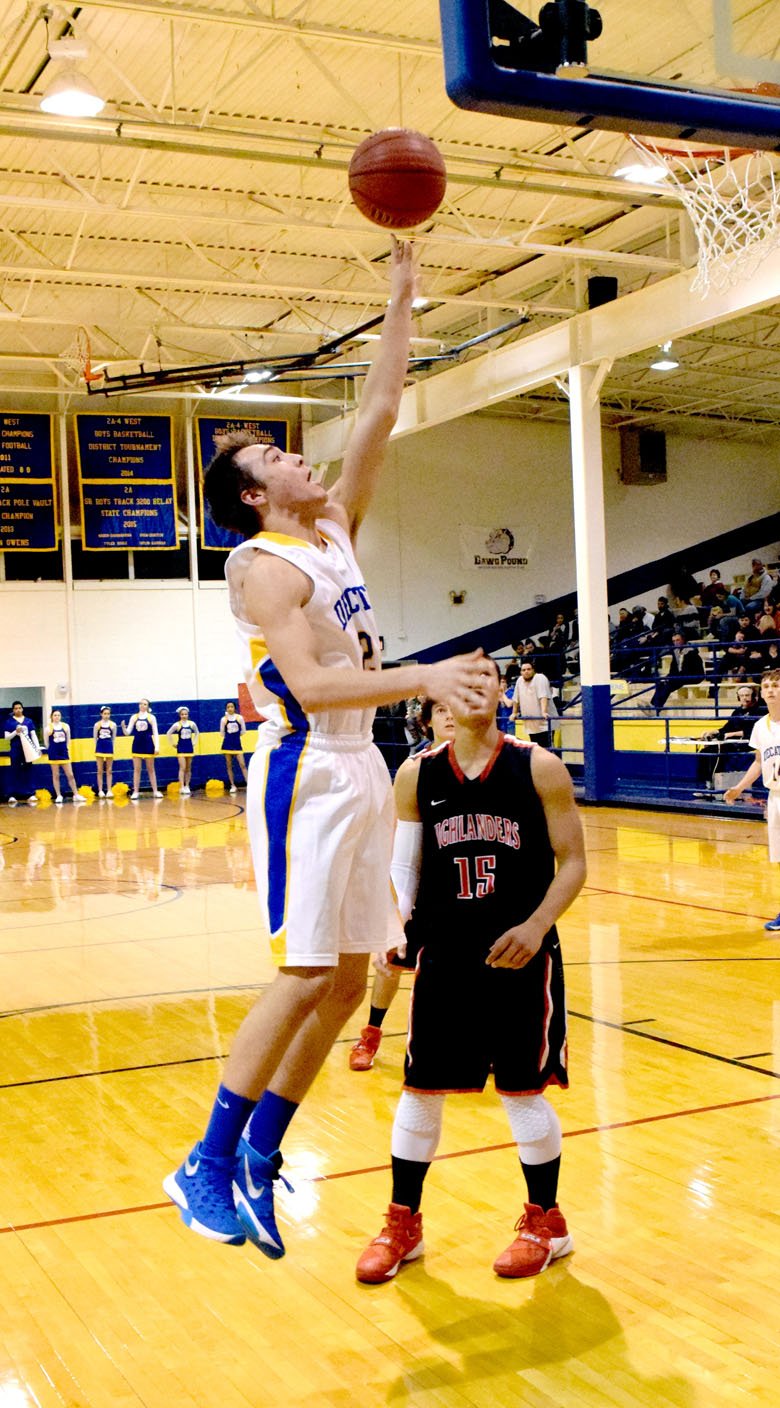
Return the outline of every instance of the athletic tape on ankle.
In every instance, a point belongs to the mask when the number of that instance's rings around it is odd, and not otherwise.
[[[500,1098],[507,1113],[513,1137],[516,1141],[522,1162],[531,1165],[544,1164],[560,1156],[562,1145],[561,1126],[556,1111],[543,1095],[523,1096],[511,1096],[502,1094]]]
[[[434,1156],[441,1136],[444,1095],[434,1094],[420,1094],[403,1090],[396,1112],[392,1132],[391,1152],[394,1157],[410,1161],[430,1163]]]

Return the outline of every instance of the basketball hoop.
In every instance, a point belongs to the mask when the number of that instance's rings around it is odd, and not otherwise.
[[[704,295],[712,288],[721,291],[752,275],[761,263],[780,243],[780,175],[774,155],[768,151],[722,147],[693,148],[685,145],[660,144],[651,138],[631,136],[630,140],[640,152],[663,163],[693,224],[698,243],[698,267],[691,289]]]
[[[93,371],[91,363],[91,346],[87,329],[83,326],[79,326],[70,345],[62,355],[62,361],[70,369],[77,372],[87,386],[103,379],[103,371]]]

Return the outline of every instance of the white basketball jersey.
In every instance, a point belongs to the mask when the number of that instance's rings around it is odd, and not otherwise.
[[[316,524],[322,546],[276,533],[262,532],[232,550],[225,565],[231,605],[241,644],[243,673],[254,704],[268,721],[262,732],[267,741],[270,732],[284,735],[294,731],[346,736],[370,737],[375,709],[333,709],[307,716],[274,665],[259,627],[247,620],[242,584],[256,551],[264,551],[282,558],[300,569],[312,583],[312,594],[303,611],[315,637],[320,664],[328,668],[381,668],[380,643],[365,583],[355,559],[348,533],[332,519],[321,519]]]
[[[766,714],[758,720],[753,728],[748,745],[760,753],[762,766],[762,779],[765,787],[771,791],[780,791],[780,722],[775,722]]]

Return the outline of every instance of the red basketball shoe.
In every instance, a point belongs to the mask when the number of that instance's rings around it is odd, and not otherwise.
[[[394,1277],[401,1263],[419,1259],[425,1249],[422,1238],[422,1213],[411,1214],[409,1208],[391,1203],[388,1209],[385,1225],[380,1233],[368,1246],[359,1259],[356,1270],[358,1281],[370,1284],[382,1283]]]
[[[371,1069],[382,1038],[381,1028],[369,1025],[362,1029],[358,1040],[351,1049],[349,1057],[349,1068],[354,1071],[365,1071]]]
[[[551,1261],[567,1254],[573,1250],[573,1241],[568,1231],[565,1219],[556,1205],[545,1213],[539,1205],[525,1204],[524,1214],[516,1225],[518,1237],[494,1262],[494,1271],[502,1278],[519,1278],[537,1275],[547,1267]]]

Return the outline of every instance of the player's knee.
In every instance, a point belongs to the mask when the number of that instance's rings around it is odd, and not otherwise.
[[[280,969],[275,981],[284,983],[291,991],[294,1004],[299,1013],[307,1014],[317,1008],[333,992],[337,971],[334,967],[298,968],[289,967]]]
[[[523,1161],[527,1163],[546,1163],[558,1157],[561,1153],[562,1139],[560,1122],[556,1112],[548,1100],[543,1095],[521,1096],[502,1095],[501,1100],[508,1116],[512,1133]]]
[[[445,1095],[434,1093],[419,1093],[404,1090],[401,1095],[393,1124],[391,1151],[394,1157],[419,1162],[429,1162],[433,1159],[440,1139]]]
[[[366,971],[361,970],[344,972],[338,969],[334,978],[331,996],[331,1000],[338,1005],[346,1019],[358,1009],[366,994]]]

